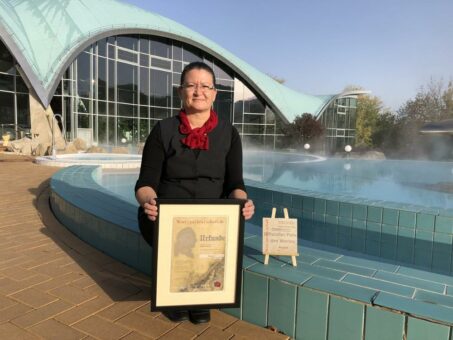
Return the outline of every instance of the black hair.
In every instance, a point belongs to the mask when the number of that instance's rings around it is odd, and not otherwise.
[[[213,79],[213,84],[215,88],[216,84],[216,78],[213,69],[209,66],[203,62],[196,61],[191,63],[190,63],[184,67],[184,68],[181,75],[180,84],[182,86],[184,82],[185,76],[188,72],[194,69],[200,69],[204,70],[208,72],[212,75]]]

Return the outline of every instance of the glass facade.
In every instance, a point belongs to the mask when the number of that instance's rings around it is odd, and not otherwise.
[[[356,109],[357,105],[357,98],[354,96],[346,96],[335,99],[332,103],[331,102],[321,115],[320,120],[325,129],[325,152],[334,152],[339,150],[343,150],[345,145],[353,145],[355,140]]]
[[[241,134],[244,147],[277,147],[282,136],[281,129],[283,123],[257,94],[252,91],[233,71],[218,60],[198,49],[175,40],[146,35],[119,35],[100,40],[86,48],[74,61],[65,72],[51,102],[53,113],[63,116],[62,125],[67,141],[79,137],[84,138],[89,144],[127,146],[143,143],[157,121],[177,114],[182,105],[177,92],[183,67],[192,61],[203,61],[212,67],[216,75],[218,93],[214,106],[220,118],[231,121]]]
[[[30,130],[29,95],[29,90],[17,70],[15,60],[2,41],[0,39],[0,134],[10,132],[13,138],[22,138],[25,132]]]

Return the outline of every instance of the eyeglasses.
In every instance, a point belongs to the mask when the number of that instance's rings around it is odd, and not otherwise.
[[[186,83],[188,84],[182,84],[181,87],[185,89],[185,90],[189,92],[194,92],[196,88],[197,89],[204,93],[206,93],[210,91],[215,89],[214,85],[202,84]]]

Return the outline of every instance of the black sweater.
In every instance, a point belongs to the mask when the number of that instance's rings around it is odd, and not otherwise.
[[[220,119],[218,125],[208,134],[209,140],[209,150],[192,150],[180,142],[186,136],[179,132],[179,117],[171,117],[157,123],[148,137],[144,147],[140,174],[135,187],[136,192],[139,188],[146,186],[152,187],[160,198],[219,198],[226,197],[235,189],[245,190],[242,171],[242,148],[239,133],[230,123]]]

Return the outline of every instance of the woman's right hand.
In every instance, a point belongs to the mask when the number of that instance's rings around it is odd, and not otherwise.
[[[154,199],[150,199],[150,201],[144,204],[143,207],[144,211],[147,216],[151,221],[155,221],[157,218],[158,213],[158,209],[156,204],[156,200]]]

